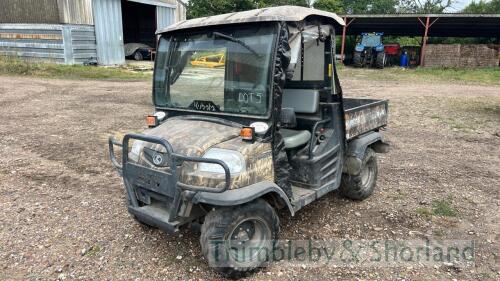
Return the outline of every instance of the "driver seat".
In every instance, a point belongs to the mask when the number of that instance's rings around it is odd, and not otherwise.
[[[308,114],[314,114],[318,111],[320,95],[319,90],[305,89],[284,89],[282,101],[282,108],[293,108],[295,113]],[[311,138],[311,132],[307,130],[294,130],[289,128],[287,129],[281,129],[280,131],[283,137],[286,149],[292,149],[300,147],[307,144]]]
[[[283,137],[284,143],[286,149],[292,149],[300,147],[308,143],[311,138],[311,134],[309,131],[305,130],[299,130],[281,129],[280,131]]]

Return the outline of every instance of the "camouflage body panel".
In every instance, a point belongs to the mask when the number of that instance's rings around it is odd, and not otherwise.
[[[239,136],[240,130],[239,128],[232,127],[211,122],[194,120],[188,120],[176,118],[167,119],[167,120],[159,126],[145,132],[144,134],[161,137],[168,141],[172,146],[175,153],[187,156],[193,156],[198,157],[202,156],[207,149],[217,144]],[[159,145],[147,143],[145,147],[158,151],[164,152],[165,150]]]
[[[143,133],[146,135],[150,135],[164,138],[172,145],[174,153],[187,156],[200,157],[210,148],[218,148],[236,151],[242,154],[246,163],[246,170],[240,173],[231,175],[231,189],[243,187],[261,181],[274,181],[274,173],[271,143],[266,143],[256,142],[252,143],[243,141],[239,136],[240,129],[235,127],[228,126],[206,121],[188,120],[173,118],[154,128]],[[198,171],[198,164],[193,162],[184,162],[179,174],[179,181],[186,184],[205,187],[217,187],[224,184],[224,174],[220,174],[207,172]],[[153,169],[163,171],[169,170],[169,167],[163,168],[155,166],[147,156],[146,149],[150,149],[155,151],[164,153],[165,149],[159,145],[150,143],[145,143],[140,153],[138,164]]]
[[[246,171],[237,174],[231,175],[231,184],[230,189],[235,189],[247,186],[262,181],[269,181],[274,182],[274,172],[271,143],[265,143],[257,142],[251,143],[243,141],[241,138],[236,138],[216,145],[213,147],[241,152],[246,162]],[[183,183],[198,186],[215,187],[224,184],[224,175],[198,171],[195,165],[189,165],[187,162],[184,167],[179,180]]]
[[[380,104],[374,105],[365,106],[358,108],[354,108],[351,110],[345,110],[346,136],[347,139],[351,139],[362,134],[387,125],[388,120],[388,116],[387,101],[376,101]]]

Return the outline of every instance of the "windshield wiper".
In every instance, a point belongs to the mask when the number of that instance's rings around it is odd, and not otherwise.
[[[244,47],[258,57],[260,57],[260,54],[251,47],[249,46],[243,41],[234,37],[223,33],[217,32],[213,32],[213,34],[215,37],[219,37],[226,40],[237,43]]]

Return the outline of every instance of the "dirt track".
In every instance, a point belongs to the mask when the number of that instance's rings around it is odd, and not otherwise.
[[[106,140],[108,135],[144,129],[144,117],[152,111],[149,82],[115,82],[52,80],[0,76],[0,279],[121,279],[208,280],[222,278],[207,267],[200,254],[198,235],[187,231],[174,236],[139,226],[125,211],[123,185],[108,161]],[[348,201],[335,194],[328,195],[290,219],[281,214],[281,239],[386,239],[419,239],[427,237],[476,241],[476,266],[465,268],[449,266],[414,266],[370,268],[297,267],[288,269],[278,263],[251,276],[250,280],[329,280],[333,279],[426,280],[498,280],[500,273],[498,265],[500,217],[500,87],[462,85],[441,83],[415,84],[396,82],[370,81],[362,74],[353,78],[341,77],[347,96],[366,96],[391,99],[390,125],[385,134],[393,146],[392,153],[379,156],[380,169],[377,193],[365,202]],[[449,200],[458,213],[456,217],[426,216],[417,210],[430,208],[434,200]]]

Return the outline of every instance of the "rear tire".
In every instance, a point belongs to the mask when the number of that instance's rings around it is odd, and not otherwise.
[[[353,58],[353,65],[356,67],[361,67],[359,68],[363,67],[363,59],[360,52],[355,52]]]
[[[378,54],[377,52],[376,63],[376,67],[380,69],[383,69],[385,67],[386,61],[386,56],[385,52],[379,52]]]
[[[223,275],[227,277],[235,278],[244,276],[260,268],[268,259],[278,235],[279,229],[279,219],[274,209],[263,199],[256,200],[236,207],[223,207],[213,210],[207,214],[201,229],[201,235],[200,240],[202,251],[210,266]]]
[[[360,174],[355,176],[346,174],[342,175],[341,185],[339,190],[342,195],[348,198],[355,200],[363,200],[371,196],[375,188],[378,174],[378,169],[377,158],[375,152],[371,148],[367,148],[364,156],[362,162],[362,166]]]
[[[138,49],[134,54],[134,60],[138,61],[142,61],[143,60],[143,56]]]

